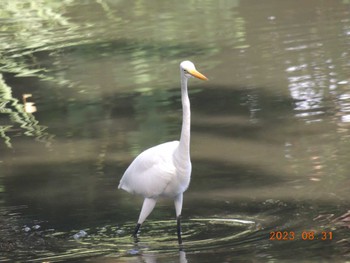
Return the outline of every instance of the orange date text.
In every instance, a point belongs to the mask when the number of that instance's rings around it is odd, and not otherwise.
[[[300,233],[299,234],[293,231],[271,231],[269,236],[269,240],[285,241],[288,240],[298,240],[296,239],[303,240],[332,240],[333,238],[333,233],[329,231],[318,232],[312,231],[304,231]]]

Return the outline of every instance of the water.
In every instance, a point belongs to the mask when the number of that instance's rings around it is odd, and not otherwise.
[[[207,1],[196,2],[186,1],[169,2],[159,1],[66,1],[2,1],[1,6],[0,152],[0,260],[44,262],[235,262],[343,262],[349,260],[349,191],[350,65],[349,55],[350,33],[350,5],[349,1]],[[183,247],[179,250],[176,238],[175,212],[171,201],[161,200],[143,227],[137,244],[130,237],[138,216],[142,200],[117,189],[118,182],[131,160],[144,149],[162,142],[180,138],[181,113],[178,64],[189,58],[211,81],[191,80],[189,89],[192,111],[191,153],[193,168],[191,185],[184,197],[183,220]]]

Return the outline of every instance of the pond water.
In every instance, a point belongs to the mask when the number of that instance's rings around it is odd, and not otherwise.
[[[63,262],[340,262],[350,261],[350,201],[349,197],[350,179],[350,1],[293,0],[171,1],[75,1],[71,0],[49,1],[10,0],[1,2],[0,67],[0,261]],[[206,82],[191,79],[189,85],[192,112],[191,155],[193,168],[191,185],[184,195],[183,220],[183,247],[177,245],[175,213],[172,201],[162,200],[144,224],[137,243],[131,237],[142,203],[142,198],[117,189],[120,178],[130,162],[144,149],[162,142],[178,139],[181,131],[181,112],[179,62],[189,59],[210,79]]]

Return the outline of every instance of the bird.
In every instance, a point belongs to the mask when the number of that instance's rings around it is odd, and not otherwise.
[[[181,215],[183,203],[183,194],[187,189],[190,183],[192,166],[190,156],[190,134],[191,116],[190,103],[187,85],[190,78],[194,77],[204,81],[209,79],[198,71],[195,66],[191,61],[182,61],[180,65],[181,93],[182,109],[182,125],[180,139],[173,141],[163,143],[145,150],[136,157],[125,171],[119,183],[118,189],[122,189],[132,194],[141,195],[144,199],[139,218],[132,236],[136,239],[141,226],[154,208],[158,199],[163,197],[173,199],[175,207],[177,226],[177,231],[178,243],[182,245],[181,228]]]

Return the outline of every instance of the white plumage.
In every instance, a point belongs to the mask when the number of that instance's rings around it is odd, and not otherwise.
[[[120,182],[119,188],[120,188],[130,193],[140,195],[146,198],[157,198],[158,196],[173,197],[185,191],[189,184],[190,174],[191,170],[189,169],[186,173],[185,180],[180,180],[181,176],[176,168],[174,161],[175,157],[174,156],[175,152],[179,145],[179,141],[172,141],[155,146],[146,150],[139,155],[135,159],[126,170]]]

